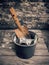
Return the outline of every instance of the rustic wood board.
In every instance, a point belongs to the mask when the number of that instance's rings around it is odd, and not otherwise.
[[[38,39],[37,44],[35,50],[34,56],[31,57],[33,58],[27,59],[22,59],[16,56],[16,55],[12,48],[10,50],[8,46],[14,47],[13,46],[12,42],[11,45],[9,42],[9,46],[8,44],[5,48],[0,47],[0,65],[49,65],[49,53],[46,45],[45,42],[44,37],[45,39],[45,35],[48,37],[49,37],[48,32],[49,34],[49,31],[45,31],[37,30],[31,30],[34,32],[38,35]],[[4,43],[3,41],[2,45]],[[47,34],[45,34],[45,33],[46,33]]]

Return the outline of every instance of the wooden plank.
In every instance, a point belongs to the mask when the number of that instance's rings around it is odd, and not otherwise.
[[[6,49],[0,49],[0,56],[4,56],[5,54],[5,56],[8,55],[6,56],[16,55],[14,50]],[[39,50],[35,49],[35,51],[34,55],[35,55],[39,56],[37,55],[42,56],[47,56],[48,55],[49,56],[48,50],[44,49],[46,50],[40,50],[42,49]]]
[[[45,42],[43,39],[44,38],[39,38],[36,45],[36,49],[39,49],[37,50],[43,49],[43,50],[47,49]],[[5,42],[7,43],[4,42],[0,44],[2,44],[0,47],[0,49],[3,48],[7,49],[6,48],[8,49],[10,46],[11,48],[14,47],[14,43],[12,42],[8,43],[10,42]],[[1,46],[4,45],[6,47]]]
[[[37,37],[45,37],[45,36],[49,37],[49,31],[47,30],[28,30],[34,32],[39,36]]]
[[[35,50],[34,56],[35,55],[39,56],[37,55],[41,56],[39,55],[44,56],[49,56],[49,54],[48,50]]]
[[[40,30],[28,30],[31,31],[37,34],[38,38],[43,38],[44,36],[42,31]]]
[[[39,38],[43,38],[44,37],[43,33],[36,33],[38,37]]]
[[[11,56],[16,55],[14,51],[9,49],[0,49],[0,55],[3,56]]]
[[[42,50],[47,49],[45,42],[43,38],[38,38],[36,46],[36,49],[40,50],[38,49],[44,49]],[[14,43],[12,42],[8,43],[10,42],[5,42],[7,43],[4,42],[0,44],[2,44],[0,47],[0,49],[3,48],[7,49],[6,48],[8,49],[10,46],[11,48],[14,47]],[[3,44],[5,47],[2,47]]]
[[[0,62],[6,63],[3,65],[9,65],[7,64],[12,65],[43,65],[41,64],[45,65],[43,64],[49,64],[49,57],[45,56],[44,57],[42,56],[33,56],[32,58],[28,59],[22,59],[16,56],[0,56]]]
[[[47,50],[47,47],[46,47],[45,43],[42,44],[42,43],[39,43],[37,42],[35,49],[36,48],[36,50]],[[5,46],[3,45],[3,46],[0,46],[0,49],[10,49],[14,47],[14,45],[11,44],[8,44],[7,45],[5,44]],[[4,47],[3,47],[4,46]]]
[[[47,48],[45,44],[46,43],[39,43],[37,42],[36,46],[36,50],[47,50]]]
[[[37,42],[41,44],[45,44],[45,40],[42,38],[38,38]]]
[[[45,36],[49,36],[49,31],[47,30],[43,30],[42,32]]]
[[[28,30],[30,31],[38,33],[41,33],[41,30],[35,30],[31,29],[33,30]]]
[[[41,49],[41,50],[47,50],[47,47],[46,47],[45,43],[42,44],[42,43],[41,44],[37,42],[37,44],[36,44],[36,50],[40,50]],[[5,44],[5,46],[3,45],[3,46],[0,46],[0,49],[10,49],[14,47],[14,45],[11,44],[7,44],[7,45]],[[4,46],[4,47],[3,46]]]

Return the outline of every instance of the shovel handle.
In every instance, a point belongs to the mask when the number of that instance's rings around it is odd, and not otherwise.
[[[15,22],[20,30],[22,31],[22,27],[20,23],[18,18],[17,17],[16,12],[12,6],[10,9],[10,12]]]

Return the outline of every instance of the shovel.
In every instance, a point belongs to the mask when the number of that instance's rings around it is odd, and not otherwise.
[[[21,26],[21,25],[18,18],[17,17],[16,12],[13,7],[10,8],[10,12],[14,20],[18,27],[18,29],[14,30],[15,33],[18,38],[22,40],[21,44],[23,41],[24,40],[26,40],[26,37],[29,36],[28,28],[25,26]],[[29,41],[30,42],[33,40]]]
[[[10,9],[10,11],[12,16],[14,20],[18,27],[19,28],[15,30],[16,35],[21,38],[24,37],[29,33],[27,27],[25,26],[21,26],[21,25],[18,18],[17,17],[16,12],[12,6]]]

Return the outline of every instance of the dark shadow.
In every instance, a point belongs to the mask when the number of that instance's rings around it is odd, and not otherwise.
[[[5,64],[1,61],[0,60],[0,65],[4,65]]]
[[[18,3],[23,1],[19,0],[0,0],[0,3],[7,2],[18,2]]]
[[[40,0],[27,0],[30,2],[38,2]]]
[[[49,9],[49,3],[45,3],[44,6]]]
[[[49,14],[49,3],[45,3],[44,5],[47,9],[46,8],[46,13]]]
[[[0,20],[0,30],[8,30],[12,29],[17,28],[16,23],[15,26],[11,23],[8,24],[6,21],[2,20]]]
[[[49,30],[49,25],[46,21],[45,23],[43,22],[36,22],[36,25],[33,27],[32,25],[31,29],[37,30],[35,29],[40,30]]]
[[[14,21],[10,21],[10,22],[4,20],[0,20],[0,30],[11,30],[12,29],[13,30],[13,29],[17,29],[18,27],[17,27],[16,23]],[[20,20],[22,26],[24,24],[22,20]],[[10,23],[10,22],[12,22]]]
[[[27,0],[4,0],[0,0],[1,3],[6,2],[13,2],[13,1],[18,3],[25,2]],[[45,2],[49,2],[49,0],[28,0],[27,1],[32,2],[39,2],[40,1]]]
[[[3,59],[1,57],[0,60],[0,65],[4,65]]]
[[[43,30],[49,30],[49,25],[46,21],[45,23],[43,22],[37,22],[37,28]]]
[[[44,36],[44,39],[46,46],[48,50],[49,53],[49,31],[47,30],[45,30],[43,31],[42,32]]]
[[[36,24],[40,26],[39,27],[37,26],[38,29],[42,30],[43,36],[44,34],[44,39],[46,46],[49,52],[49,25],[47,21],[47,23],[43,23],[39,22]]]
[[[49,0],[41,0],[44,2],[49,2]]]

